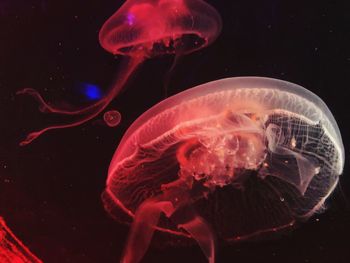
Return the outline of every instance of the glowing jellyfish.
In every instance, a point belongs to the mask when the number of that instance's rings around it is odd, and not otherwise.
[[[121,115],[118,111],[114,110],[109,111],[105,112],[103,118],[106,124],[110,127],[117,127],[121,120]]]
[[[35,255],[32,254],[29,250],[12,232],[6,225],[4,220],[0,216],[0,262],[3,263],[41,263],[42,261],[38,259]]]
[[[37,91],[32,89],[24,89],[17,94],[27,94],[33,96],[40,104],[40,111],[66,115],[78,115],[79,119],[71,123],[54,126],[50,126],[38,131],[30,133],[27,137],[20,145],[25,145],[29,143],[46,131],[54,129],[73,127],[81,124],[93,118],[103,111],[110,102],[120,91],[124,86],[130,76],[145,59],[166,54],[173,54],[180,55],[187,54],[204,47],[213,42],[217,37],[221,30],[221,19],[216,10],[202,0],[127,0],[113,16],[108,19],[102,27],[99,34],[99,40],[102,47],[113,54],[118,54],[126,56],[128,58],[122,69],[118,73],[118,77],[115,83],[107,94],[102,98],[93,104],[80,110],[70,111],[55,107],[46,103]]]
[[[117,219],[127,222],[133,220],[122,263],[138,263],[148,247],[155,229],[175,235],[185,236],[196,240],[210,262],[215,262],[215,237],[229,241],[247,239],[293,226],[295,222],[306,219],[324,208],[324,203],[335,187],[344,165],[344,150],[340,133],[336,121],[323,101],[313,93],[297,85],[279,80],[254,77],[243,77],[214,81],[182,92],[161,102],[146,112],[133,123],[122,139],[111,162],[105,191],[103,197],[105,208]]]

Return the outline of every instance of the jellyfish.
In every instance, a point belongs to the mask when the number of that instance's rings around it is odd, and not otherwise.
[[[334,117],[324,102],[316,95],[302,87],[282,80],[257,77],[240,77],[217,80],[192,88],[164,100],[141,115],[125,133],[111,161],[105,190],[102,195],[105,208],[118,221],[132,224],[121,262],[126,263],[135,263],[141,260],[151,242],[155,230],[167,233],[169,237],[179,237],[196,241],[210,263],[214,263],[216,241],[233,242],[257,238],[295,227],[296,223],[304,221],[325,209],[325,201],[335,188],[344,165],[344,149],[340,132]]]
[[[114,55],[121,55],[126,57],[122,67],[118,73],[118,76],[107,94],[96,102],[86,107],[76,110],[71,111],[56,107],[46,102],[43,98],[36,90],[29,88],[21,90],[16,94],[26,94],[35,98],[40,104],[39,108],[42,112],[78,116],[78,119],[73,122],[59,125],[49,126],[38,131],[32,132],[19,144],[26,145],[48,130],[72,127],[82,124],[92,119],[104,110],[108,105],[120,92],[129,78],[137,68],[145,59],[168,54],[182,55],[190,53],[205,47],[212,43],[220,33],[222,24],[220,16],[214,8],[202,0],[127,0],[104,24],[99,33],[99,42],[103,48]]]
[[[42,261],[29,251],[29,250],[12,232],[6,224],[3,218],[0,217],[0,262],[5,263],[42,263]]]

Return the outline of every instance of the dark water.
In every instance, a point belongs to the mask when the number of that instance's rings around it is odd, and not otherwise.
[[[106,91],[117,73],[121,58],[116,59],[99,46],[97,35],[102,24],[123,2],[115,0],[68,1],[42,0],[0,0],[0,214],[15,233],[35,254],[46,262],[118,262],[129,229],[115,222],[106,215],[99,197],[103,190],[109,163],[121,137],[127,128],[140,114],[163,98],[163,87],[165,76],[172,63],[172,57],[155,58],[144,63],[129,83],[126,91],[110,105],[108,109],[118,109],[122,115],[122,122],[116,129],[103,125],[102,117],[76,128],[49,132],[26,147],[19,147],[17,143],[30,131],[61,120],[39,113],[35,102],[29,98],[14,96],[17,90],[28,87],[38,89],[46,98],[62,105],[64,101],[79,106],[89,102],[77,89],[83,83],[91,83]],[[199,84],[226,77],[254,75],[283,79],[299,84],[319,95],[330,108],[339,124],[347,154],[349,147],[350,126],[348,122],[350,75],[350,37],[349,4],[345,1],[309,1],[305,2],[268,0],[264,1],[243,1],[213,0],[208,2],[217,8],[223,19],[223,32],[214,44],[207,48],[182,58],[172,73],[169,82],[169,95]],[[327,203],[329,207],[326,213],[316,216],[296,230],[278,239],[219,247],[218,262],[348,262],[350,255],[348,247],[350,228],[350,215],[349,202],[350,190],[349,167],[347,163],[338,187]],[[181,248],[150,249],[143,262],[206,262],[198,247]]]

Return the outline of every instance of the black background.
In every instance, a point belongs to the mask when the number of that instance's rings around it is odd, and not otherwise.
[[[122,57],[115,58],[100,47],[97,38],[99,29],[104,22],[124,2],[119,0],[41,0],[0,0],[0,214],[15,233],[39,257],[46,262],[118,262],[127,236],[128,228],[113,221],[103,210],[100,195],[103,190],[109,163],[121,137],[127,128],[140,114],[163,98],[164,79],[172,62],[172,56],[152,59],[145,62],[131,80],[126,91],[111,103],[108,109],[118,109],[122,115],[122,122],[117,128],[110,128],[102,124],[101,118],[75,128],[49,132],[26,147],[19,147],[17,143],[30,131],[61,120],[37,112],[37,105],[31,98],[14,95],[17,90],[27,87],[38,89],[48,100],[56,103],[65,102],[78,106],[87,103],[76,91],[77,82],[96,83],[105,91],[117,74]],[[347,154],[349,147],[349,111],[350,65],[350,22],[348,18],[350,11],[347,1],[338,1],[218,0],[210,2],[223,17],[223,31],[215,43],[207,48],[182,58],[172,72],[169,84],[169,93],[173,94],[198,84],[226,77],[254,75],[284,79],[301,85],[319,95],[331,109],[339,125]],[[246,243],[229,246],[219,245],[217,262],[350,262],[349,244],[350,222],[349,202],[350,190],[349,168],[347,163],[340,183],[327,203],[328,209],[324,214],[315,216],[293,232],[275,240]],[[198,247],[180,248],[150,249],[142,262],[207,262]]]

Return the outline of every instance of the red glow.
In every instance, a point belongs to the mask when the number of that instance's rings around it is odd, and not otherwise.
[[[111,53],[125,55],[129,57],[128,61],[119,72],[118,77],[107,95],[95,103],[87,107],[74,111],[68,111],[61,108],[52,106],[47,103],[36,90],[30,89],[23,89],[16,94],[25,94],[34,97],[39,103],[39,109],[43,112],[54,113],[64,115],[76,116],[77,120],[65,124],[53,125],[31,133],[19,144],[22,146],[28,144],[42,134],[49,130],[73,127],[85,123],[100,114],[107,106],[120,92],[129,78],[140,64],[147,58],[167,54],[186,54],[204,47],[211,43],[218,35],[221,29],[221,19],[217,12],[210,6],[201,0],[129,0],[110,18],[106,22],[101,29],[99,34],[99,38],[101,46]]]
[[[29,250],[11,231],[6,225],[3,219],[0,216],[0,262],[3,263],[41,263],[42,261],[38,259],[35,255],[32,254]]]

